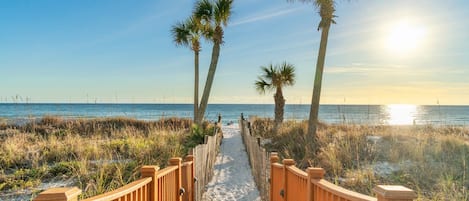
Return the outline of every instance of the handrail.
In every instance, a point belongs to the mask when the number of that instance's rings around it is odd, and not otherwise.
[[[283,165],[279,163],[272,163],[272,166],[276,168],[280,168],[283,169]]]
[[[152,178],[150,177],[146,177],[133,182],[126,185],[122,187],[112,191],[99,195],[83,200],[81,201],[102,201],[113,200],[127,195],[135,191],[152,182]]]
[[[295,166],[288,166],[286,167],[289,171],[290,169],[290,172],[299,177],[304,179],[308,179],[308,177],[307,173],[303,171]]]
[[[322,189],[331,193],[332,194],[351,201],[376,201],[377,199],[373,197],[361,194],[341,187],[327,181],[328,180],[320,179],[312,179],[312,183]]]
[[[183,195],[185,200],[192,201],[193,185],[187,183],[194,180],[193,168],[194,166],[194,157],[190,155],[186,157],[187,161],[183,164],[181,158],[171,158],[169,161],[169,166],[160,171],[158,166],[143,166],[141,169],[141,174],[142,178],[138,180],[112,191],[83,200],[81,201],[107,201],[112,200],[143,201],[182,201]],[[81,192],[81,190],[75,187],[73,188],[52,188],[40,193],[33,201],[78,201],[77,197]],[[185,191],[192,192],[188,195],[184,196]],[[187,190],[182,187],[190,188]],[[187,178],[182,178],[183,176]]]
[[[157,179],[158,179],[167,175],[173,172],[178,169],[178,166],[171,166],[167,167],[159,171],[158,170]]]
[[[321,168],[308,168],[306,173],[294,166],[295,162],[291,159],[284,159],[282,164],[278,163],[279,159],[278,154],[272,151],[270,159],[271,168],[270,183],[271,186],[270,191],[271,201],[295,201],[299,200],[318,201],[333,201],[337,200],[346,201],[411,201],[417,197],[414,191],[403,186],[379,185],[373,189],[378,198],[372,197],[348,190],[339,186],[333,184],[323,179],[325,171]]]

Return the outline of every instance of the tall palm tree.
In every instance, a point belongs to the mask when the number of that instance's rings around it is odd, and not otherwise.
[[[227,26],[231,15],[232,4],[233,0],[218,0],[214,1],[208,0],[201,0],[196,3],[194,11],[194,15],[198,22],[204,33],[204,37],[208,40],[213,43],[212,53],[211,57],[211,61],[202,97],[199,108],[198,115],[199,121],[203,120],[204,115],[207,107],[208,101],[214,78],[216,70],[220,52],[220,47],[223,42],[223,38],[224,32],[223,28]]]
[[[319,51],[317,61],[313,92],[310,113],[308,124],[308,135],[310,138],[309,140],[316,140],[316,134],[318,121],[318,117],[320,98],[322,81],[325,58],[329,31],[331,24],[335,24],[334,18],[337,17],[334,15],[335,9],[334,0],[296,0],[305,3],[311,2],[315,5],[321,18],[321,20],[318,26],[318,31],[322,29]],[[294,2],[295,0],[288,0],[286,1]]]
[[[285,62],[280,65],[273,66],[271,63],[268,67],[261,66],[262,71],[262,75],[258,77],[258,79],[255,83],[255,87],[260,94],[264,94],[267,90],[271,91],[275,90],[274,98],[275,106],[275,128],[277,128],[283,121],[285,101],[282,90],[284,86],[292,86],[295,82],[295,69],[293,65]]]
[[[201,51],[200,42],[201,34],[201,30],[198,25],[194,17],[189,17],[185,22],[179,22],[172,26],[171,32],[173,36],[174,43],[178,46],[182,46],[189,47],[194,53],[194,118],[194,122],[199,123],[198,112],[198,100],[199,100],[198,96],[199,92],[198,93],[199,85],[199,52]]]

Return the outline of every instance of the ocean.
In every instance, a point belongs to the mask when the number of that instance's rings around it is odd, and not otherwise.
[[[320,105],[319,118],[323,122],[335,124],[341,123],[350,124],[379,125],[424,125],[428,124],[435,125],[469,125],[469,106],[443,106],[435,105],[431,106],[419,105]],[[32,103],[26,104],[2,103],[0,106],[0,122],[17,123],[25,122],[42,117],[46,115],[61,116],[65,118],[86,118],[109,117],[127,117],[145,120],[156,120],[169,117],[178,117],[191,118],[193,109],[191,104],[55,104],[38,104]],[[256,116],[273,118],[274,114],[274,105],[260,104],[209,104],[206,114],[206,119],[210,121],[215,121],[219,113],[222,116],[223,122],[237,121],[241,113],[246,117]],[[286,120],[303,120],[308,119],[310,106],[308,105],[286,105],[284,116]]]

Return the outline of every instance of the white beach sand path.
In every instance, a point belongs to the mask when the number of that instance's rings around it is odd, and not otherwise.
[[[203,201],[261,201],[260,196],[252,176],[247,154],[244,147],[238,124],[231,124],[233,125],[223,126],[222,130],[224,137],[222,141],[220,152],[217,156],[214,168],[214,175],[212,179],[206,187],[207,189],[203,197]]]

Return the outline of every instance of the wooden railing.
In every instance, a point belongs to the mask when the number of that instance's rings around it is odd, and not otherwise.
[[[205,186],[211,179],[213,172],[213,168],[222,138],[222,134],[220,131],[221,117],[220,115],[218,121],[215,125],[214,136],[205,136],[205,143],[197,146],[190,151],[191,155],[187,156],[184,163],[181,158],[171,158],[169,161],[169,166],[164,169],[160,170],[158,166],[143,166],[141,169],[141,179],[133,182],[113,191],[109,192],[86,199],[81,201],[177,201],[188,201],[201,200],[203,194],[205,190]],[[70,188],[54,188],[41,192],[33,201],[77,201],[82,191],[76,187]]]
[[[321,168],[308,168],[307,173],[295,167],[295,162],[291,159],[284,159],[282,164],[278,163],[279,159],[277,153],[271,153],[270,162],[271,160],[271,170],[270,181],[271,191],[270,193],[271,201],[334,201],[338,200],[343,201],[411,201],[416,198],[415,192],[402,186],[383,185],[379,185],[374,188],[377,198],[372,197],[348,190],[333,184],[323,179],[325,171]]]
[[[143,166],[141,169],[141,179],[133,182],[113,191],[109,192],[86,199],[81,201],[183,201],[193,201],[193,194],[194,168],[194,157],[190,155],[186,157],[186,162],[182,163],[182,158],[171,158],[169,161],[169,166],[164,169],[160,170],[158,166]],[[74,187],[72,188],[57,188],[49,189],[39,194],[33,201],[77,201],[81,191],[79,188]]]

